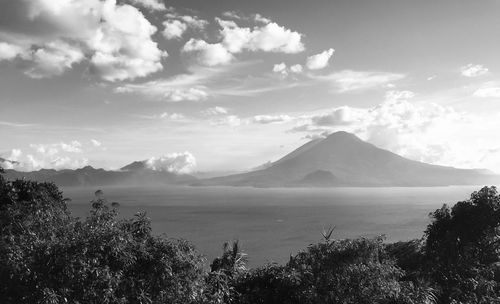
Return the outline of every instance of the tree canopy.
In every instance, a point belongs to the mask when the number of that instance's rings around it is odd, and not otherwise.
[[[208,266],[204,257],[188,241],[154,235],[149,218],[143,212],[126,219],[118,217],[119,204],[107,202],[104,192],[98,190],[90,204],[89,216],[83,219],[72,217],[63,194],[54,184],[23,180],[7,181],[0,175],[0,303],[185,303],[201,304],[210,303],[252,304],[256,303],[347,304],[400,304],[433,303],[448,304],[471,303],[475,304],[500,303],[500,197],[495,187],[486,187],[472,194],[470,199],[456,203],[452,208],[446,205],[430,214],[431,221],[421,239],[391,244],[384,243],[384,238],[333,239],[333,230],[323,232],[323,241],[309,246],[295,255],[285,265],[269,264],[250,269],[246,266],[246,255],[237,241],[224,244],[222,254]]]

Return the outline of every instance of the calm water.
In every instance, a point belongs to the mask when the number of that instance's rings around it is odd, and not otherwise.
[[[108,200],[120,202],[120,213],[125,216],[130,216],[140,211],[145,211],[152,220],[153,232],[160,234],[165,234],[169,237],[184,238],[191,241],[210,261],[220,253],[223,242],[238,238],[249,257],[250,266],[255,266],[270,261],[282,263],[288,260],[289,255],[294,253],[310,244],[320,240],[323,227],[336,226],[334,235],[339,238],[365,236],[386,235],[388,241],[406,240],[420,237],[429,221],[428,214],[445,203],[451,204],[469,197],[470,193],[480,187],[390,188],[345,188],[323,189],[269,189],[218,187],[169,187],[160,188],[130,188],[108,187],[102,188]],[[88,214],[89,202],[94,196],[95,189],[66,188],[63,194],[73,200],[68,205],[75,216],[84,217]]]

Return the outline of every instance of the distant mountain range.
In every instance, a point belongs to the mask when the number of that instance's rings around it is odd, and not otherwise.
[[[312,140],[277,161],[260,166],[253,171],[212,178],[210,174],[200,174],[198,180],[195,176],[164,171],[156,171],[149,168],[144,160],[131,163],[116,171],[110,171],[89,166],[74,170],[57,170],[46,169],[30,172],[21,172],[13,170],[6,170],[6,177],[10,179],[19,178],[26,178],[39,181],[52,181],[61,186],[68,186],[147,185],[181,184],[197,186],[209,186],[213,185],[267,187],[324,187],[347,186],[428,186],[496,184],[500,181],[500,177],[487,170],[473,169],[459,169],[451,167],[432,165],[408,159],[363,141],[354,135],[346,132],[336,132],[325,138]],[[0,163],[8,161],[0,158]]]
[[[61,170],[43,169],[38,171],[26,172],[21,172],[13,170],[7,170],[5,175],[8,179],[23,178],[39,181],[49,181],[54,182],[60,186],[97,186],[104,186],[119,185],[123,186],[132,185],[158,185],[188,183],[195,181],[196,177],[185,174],[180,174],[164,171],[155,171],[147,168],[144,161],[137,161],[126,166],[117,171],[110,171],[102,169],[98,169],[88,166],[74,170],[69,169]]]
[[[407,159],[389,151],[381,149],[369,143],[363,141],[354,135],[346,132],[336,132],[323,139],[316,139],[309,142],[275,162],[268,165],[262,169],[251,172],[214,178],[198,181],[196,185],[220,185],[266,187],[322,187],[345,186],[432,186],[455,185],[472,185],[498,182],[500,178],[488,170],[466,169],[459,169],[451,167],[432,165]]]

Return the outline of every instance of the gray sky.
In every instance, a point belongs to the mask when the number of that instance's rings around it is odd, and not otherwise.
[[[467,168],[486,168],[500,172],[500,41],[500,1],[408,1],[404,0],[336,1],[275,0],[271,1],[228,1],[90,0],[0,0],[0,157],[21,161],[18,169],[73,168],[89,164],[99,167],[117,168],[136,160],[151,159],[186,172],[193,170],[242,170],[276,159],[309,140],[336,130],[350,131],[374,144],[415,160]]]

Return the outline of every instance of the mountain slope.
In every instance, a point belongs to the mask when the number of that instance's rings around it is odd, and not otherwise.
[[[398,155],[365,142],[354,135],[346,132],[337,132],[324,139],[309,142],[274,163],[268,168],[252,172],[210,179],[200,182],[201,185],[222,185],[268,187],[285,186],[430,186],[464,184],[479,184],[492,181],[497,177],[480,170],[460,169],[449,167],[432,165],[407,159]]]

